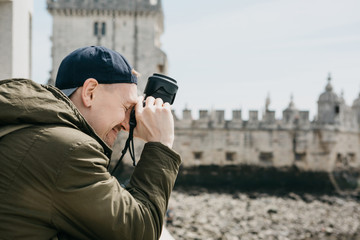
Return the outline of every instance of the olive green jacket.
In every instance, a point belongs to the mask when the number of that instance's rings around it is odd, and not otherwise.
[[[107,170],[111,153],[111,149],[98,137],[73,104],[62,92],[52,86],[43,86],[26,79],[0,80],[0,239],[152,239],[159,239],[162,228],[163,220],[172,188],[175,181],[181,160],[175,152],[160,143],[147,143],[132,176],[127,189],[122,188],[117,180]]]

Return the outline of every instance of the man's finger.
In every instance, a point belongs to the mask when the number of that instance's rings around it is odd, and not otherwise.
[[[171,107],[170,103],[166,102],[163,104],[164,109],[165,108],[170,108]]]
[[[155,101],[155,105],[158,107],[162,107],[164,102],[163,101],[161,98],[156,98]]]
[[[146,106],[150,106],[154,105],[155,101],[155,98],[151,96],[150,96],[146,98]]]

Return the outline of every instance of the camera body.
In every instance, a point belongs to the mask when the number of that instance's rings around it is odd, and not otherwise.
[[[171,104],[173,104],[178,88],[177,82],[176,80],[172,78],[162,74],[154,73],[153,75],[149,77],[144,92],[144,101],[149,96],[151,96],[155,98],[161,98],[165,104],[166,101],[167,102]],[[133,109],[130,116],[130,126],[136,127],[135,110]]]
[[[160,74],[154,73],[153,75],[149,77],[147,84],[144,91],[145,97],[152,96],[155,98],[160,98],[165,102],[169,102],[167,103],[173,104],[178,88],[176,80],[167,76]]]

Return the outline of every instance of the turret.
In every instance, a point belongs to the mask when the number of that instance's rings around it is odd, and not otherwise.
[[[288,106],[283,112],[283,123],[286,125],[297,125],[301,122],[299,122],[300,118],[299,110],[295,107],[294,100],[293,94],[292,96],[291,94],[290,101],[290,102]]]
[[[320,95],[318,102],[318,123],[323,124],[332,124],[339,123],[339,117],[341,109],[340,108],[340,98],[333,92],[333,88],[331,84],[331,76],[329,73],[328,79],[328,83],[325,88],[325,92]]]

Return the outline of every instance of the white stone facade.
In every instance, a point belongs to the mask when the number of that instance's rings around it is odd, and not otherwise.
[[[52,70],[50,84],[54,84],[56,78],[57,70],[63,58],[74,50],[80,47],[95,45],[101,45],[112,49],[119,52],[125,56],[133,67],[141,74],[138,86],[139,88],[139,93],[142,93],[148,77],[156,72],[167,74],[167,58],[164,52],[161,50],[160,37],[163,32],[163,17],[161,1],[135,1],[127,0],[115,1],[84,1],[80,5],[78,1],[48,0],[48,9],[53,17],[52,56]]]
[[[182,157],[184,166],[213,165],[236,165],[243,164],[267,167],[290,167],[295,165],[300,169],[308,171],[328,171],[360,168],[360,117],[360,96],[354,102],[352,107],[346,105],[344,101],[332,91],[332,87],[329,78],[329,82],[324,93],[319,96],[317,121],[309,122],[309,111],[299,111],[291,100],[289,107],[284,110],[282,119],[275,119],[275,112],[267,110],[259,120],[258,111],[250,111],[248,121],[241,120],[241,110],[233,111],[233,118],[229,121],[224,120],[224,111],[218,110],[212,113],[205,110],[199,112],[199,119],[192,119],[190,109],[183,110],[183,118],[175,120],[176,134],[174,148]]]
[[[0,60],[0,79],[13,78],[31,78],[31,44],[32,22],[33,0],[0,0],[0,53],[1,51]]]

